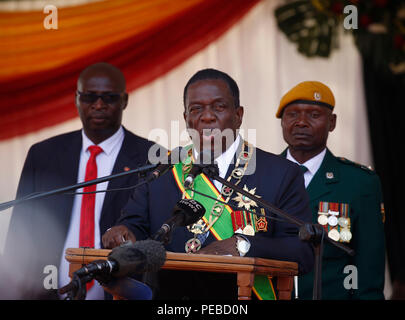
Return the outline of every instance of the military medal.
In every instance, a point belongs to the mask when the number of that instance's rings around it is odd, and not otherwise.
[[[336,226],[338,223],[338,218],[337,220],[336,216],[332,215],[327,218],[328,224],[332,226]]]
[[[267,230],[267,221],[265,217],[259,217],[261,218],[257,219],[255,224],[256,226],[256,230],[257,232],[262,231],[266,232]]]
[[[340,231],[340,239],[344,242],[350,242],[350,241],[352,237],[352,235],[349,229],[347,228],[345,228]]]
[[[337,225],[338,223],[337,215],[338,217],[339,215],[339,204],[337,203],[329,203],[329,209],[328,211],[329,215],[328,220],[328,224],[333,227]]]
[[[188,240],[185,245],[185,252],[188,253],[194,253],[200,249],[201,247],[201,241],[197,238],[196,237]]]
[[[326,215],[322,214],[321,213],[318,217],[318,220],[317,220],[320,225],[326,225],[328,222],[328,217]]]
[[[328,222],[328,216],[327,218],[328,210],[328,203],[326,202],[320,202],[319,205],[318,218],[317,220],[320,225],[326,225]]]
[[[233,211],[231,214],[231,216],[233,227],[235,233],[243,233],[243,230],[245,226],[243,217],[242,216],[242,211]]]
[[[341,226],[343,228],[347,228],[349,226],[349,222],[348,218],[343,217],[339,217],[338,222],[339,226]]]
[[[254,227],[252,223],[252,219],[251,214],[250,212],[245,212],[246,224],[245,228],[243,230],[243,234],[251,236],[253,236],[255,235],[255,231]]]
[[[329,238],[330,238],[335,241],[339,241],[340,237],[340,235],[336,228],[331,229],[328,233]]]
[[[342,203],[340,206],[340,210],[342,215],[339,219],[339,226],[341,227],[340,234],[340,238],[342,242],[349,242],[352,238],[352,234],[350,230],[350,218],[348,218],[349,206],[348,204]]]
[[[346,242],[350,242],[352,235],[350,231],[350,219],[348,216],[349,209],[349,205],[345,203],[319,202],[318,223],[323,226],[324,230],[328,232],[328,237],[335,241]],[[333,178],[333,173],[330,173],[330,178]]]

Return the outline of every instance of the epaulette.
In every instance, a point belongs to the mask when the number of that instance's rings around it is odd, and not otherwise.
[[[343,157],[338,157],[338,160],[343,163],[355,166],[364,170],[371,174],[374,174],[375,172],[371,166],[366,166],[362,164],[354,162]]]

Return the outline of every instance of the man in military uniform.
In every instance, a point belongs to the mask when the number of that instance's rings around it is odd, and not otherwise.
[[[333,112],[335,101],[333,94],[326,85],[315,81],[307,81],[298,84],[282,97],[276,116],[281,119],[284,140],[288,143],[288,147],[281,155],[300,165],[304,173],[305,186],[310,197],[310,204],[313,215],[313,223],[321,224],[329,237],[354,249],[355,253],[353,257],[325,241],[322,263],[322,299],[383,299],[385,256],[385,249],[383,223],[384,216],[380,181],[375,172],[364,166],[334,155],[326,146],[329,132],[333,131],[336,125],[336,116]],[[314,272],[299,277],[298,283],[299,299],[310,299],[312,295]]]

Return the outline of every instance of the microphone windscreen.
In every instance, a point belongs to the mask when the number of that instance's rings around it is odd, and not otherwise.
[[[118,266],[118,270],[113,273],[113,277],[120,277],[127,276],[132,274],[158,271],[163,265],[166,259],[166,251],[164,247],[160,242],[153,240],[140,240],[142,241],[137,241],[132,245],[126,245],[114,248],[109,254],[108,259],[117,262]]]

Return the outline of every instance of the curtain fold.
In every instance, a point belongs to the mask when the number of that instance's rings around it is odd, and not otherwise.
[[[166,73],[215,40],[246,14],[259,0],[235,0],[231,1],[211,0],[187,0],[173,1],[169,0],[139,1],[119,0],[59,9],[60,30],[46,30],[41,26],[44,16],[42,12],[29,12],[22,15],[10,13],[0,15],[1,27],[8,25],[0,34],[1,49],[0,64],[0,93],[3,97],[0,102],[0,110],[4,116],[0,118],[0,140],[11,138],[66,121],[77,115],[72,98],[80,71],[90,64],[101,61],[112,63],[123,71],[126,78],[128,91],[132,91]],[[32,36],[37,38],[38,42],[29,40]],[[13,23],[17,29],[12,28]]]
[[[381,179],[384,198],[384,204],[386,215],[385,226],[387,246],[386,247],[391,279],[405,282],[405,234],[403,229],[405,225],[405,215],[402,207],[403,189],[397,186],[404,159],[400,150],[403,142],[401,121],[405,115],[405,111],[403,107],[405,95],[404,91],[405,85],[405,74],[394,75],[388,68],[376,68],[372,56],[363,56],[363,75],[367,108],[367,112],[370,129],[372,152],[376,171]],[[392,120],[398,119],[397,123]]]

